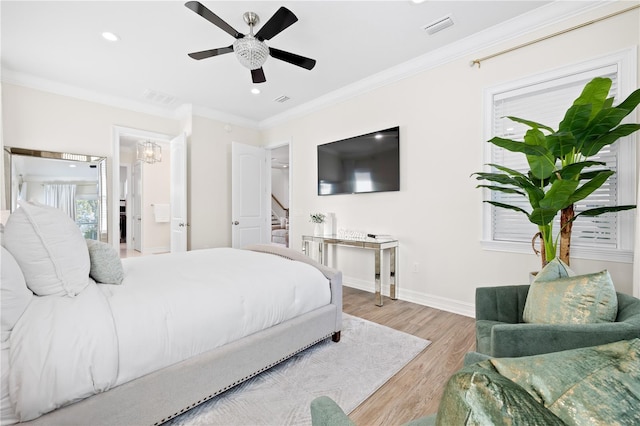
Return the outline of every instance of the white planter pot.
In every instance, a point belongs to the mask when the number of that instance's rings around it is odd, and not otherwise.
[[[322,223],[315,223],[314,230],[314,236],[323,236],[324,234],[324,224]]]

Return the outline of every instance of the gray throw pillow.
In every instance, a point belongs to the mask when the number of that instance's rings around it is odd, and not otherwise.
[[[121,284],[124,277],[124,273],[119,254],[111,245],[100,241],[87,239],[86,241],[89,253],[90,261],[90,275],[96,282],[104,284]]]

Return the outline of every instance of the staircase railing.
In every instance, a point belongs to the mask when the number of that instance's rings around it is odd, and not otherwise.
[[[289,209],[285,207],[284,206],[272,193],[271,195],[272,199],[285,213],[285,217],[288,218],[289,218]]]

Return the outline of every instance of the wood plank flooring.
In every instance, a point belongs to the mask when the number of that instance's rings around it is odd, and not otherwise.
[[[444,386],[449,377],[463,365],[464,353],[475,350],[475,320],[471,318],[399,300],[384,299],[384,307],[375,307],[373,294],[344,286],[343,291],[343,312],[356,316],[432,341],[430,345],[370,397],[353,411],[349,416],[357,425],[398,425],[423,416],[437,412]]]

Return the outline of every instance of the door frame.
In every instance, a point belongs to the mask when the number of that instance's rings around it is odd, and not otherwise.
[[[124,136],[134,137],[142,139],[152,139],[161,141],[169,144],[176,135],[169,135],[150,131],[120,126],[112,125],[112,165],[111,169],[112,173],[110,198],[111,204],[109,219],[110,226],[109,229],[109,240],[111,244],[115,249],[119,250],[119,209],[120,201],[119,194],[113,193],[118,190],[120,183],[120,139]],[[117,195],[117,197],[112,196]]]

